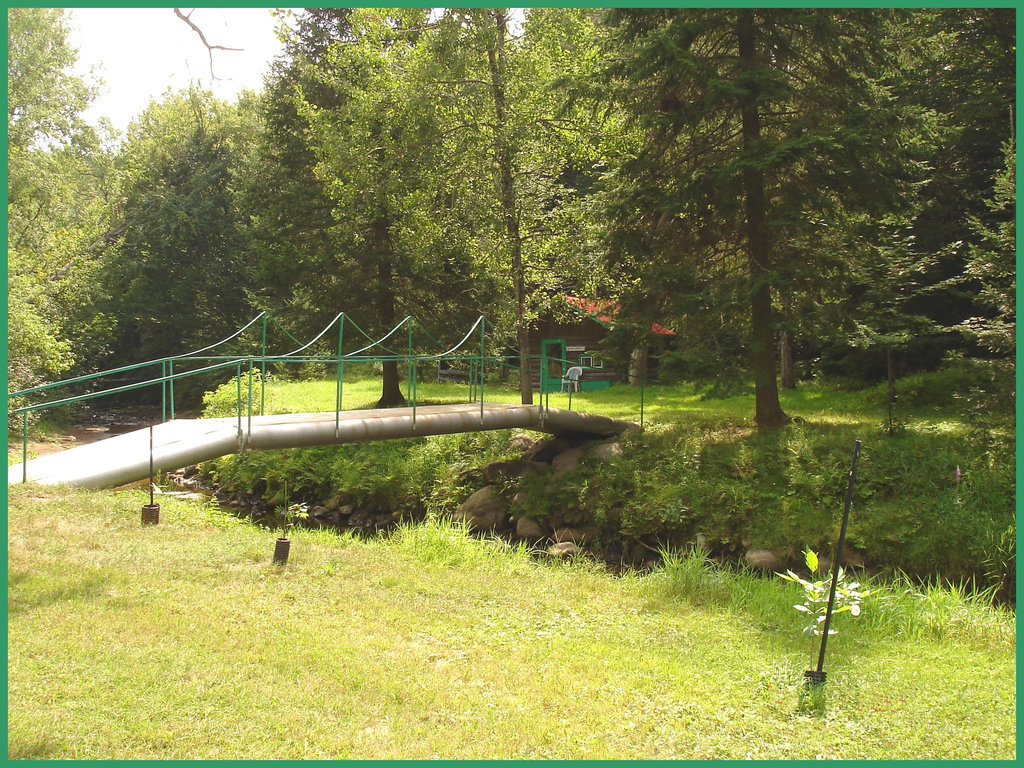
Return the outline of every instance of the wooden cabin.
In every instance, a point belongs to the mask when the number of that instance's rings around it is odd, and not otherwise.
[[[626,382],[634,372],[614,368],[606,364],[602,344],[613,323],[618,307],[615,303],[590,300],[567,295],[562,295],[567,312],[550,312],[537,319],[530,329],[528,354],[531,358],[534,390],[541,393],[561,391],[568,368],[579,366],[584,369],[579,382],[580,391],[606,389],[616,381]],[[651,326],[654,333],[666,337],[676,336],[673,331],[656,323]],[[646,350],[635,350],[634,362],[646,366]]]

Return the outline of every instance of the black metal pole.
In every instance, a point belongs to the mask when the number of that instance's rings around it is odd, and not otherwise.
[[[154,502],[155,483],[154,450],[154,429],[151,424],[149,431],[150,486],[150,503],[142,505],[142,523],[145,525],[154,525],[158,523],[159,519],[159,511],[160,505]]]
[[[841,556],[846,534],[852,499],[852,495],[861,446],[861,441],[856,439],[851,469],[849,473],[848,486],[840,533],[834,558],[833,569],[833,575],[826,614],[817,666],[818,679],[823,683],[825,675],[822,671],[832,612],[834,605]]]
[[[153,426],[150,424],[149,431],[149,448],[150,470],[150,506],[154,506],[154,466],[153,445],[154,441],[153,436]]]

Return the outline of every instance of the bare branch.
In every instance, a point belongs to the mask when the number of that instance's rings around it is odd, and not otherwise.
[[[241,51],[244,49],[234,48],[218,45],[211,45],[207,40],[203,32],[195,23],[191,21],[190,17],[194,10],[185,15],[179,8],[173,8],[175,15],[189,26],[199,37],[201,41],[208,51],[211,79],[216,80],[220,79],[215,76],[213,68],[213,50],[234,51]]]

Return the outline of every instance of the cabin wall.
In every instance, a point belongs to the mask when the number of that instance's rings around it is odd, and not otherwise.
[[[607,388],[612,382],[622,380],[621,372],[606,366],[601,345],[608,332],[607,328],[594,320],[583,316],[577,321],[558,320],[549,316],[540,318],[534,324],[529,333],[529,349],[531,372],[535,388],[540,390],[540,357],[542,353],[541,345],[544,340],[564,340],[565,349],[560,377],[568,368],[577,365],[585,366],[581,382],[581,389],[586,390]],[[553,378],[557,372],[553,369],[548,375]]]

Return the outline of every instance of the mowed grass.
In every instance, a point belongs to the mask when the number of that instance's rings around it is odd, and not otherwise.
[[[799,633],[798,594],[780,581],[708,568],[697,558],[671,558],[654,574],[616,577],[585,561],[553,562],[431,520],[384,538],[364,541],[325,532],[295,530],[288,566],[272,566],[273,536],[208,505],[163,495],[159,526],[141,527],[140,508],[149,496],[139,491],[97,492],[18,486],[9,488],[8,718],[9,758],[407,758],[789,758],[1015,758],[1015,642],[1013,617],[946,590],[887,589],[829,643],[824,694],[808,698],[800,682],[813,648]]]
[[[753,393],[705,401],[693,385],[649,385],[643,388],[616,383],[610,389],[572,393],[556,392],[546,394],[534,393],[534,403],[557,408],[577,410],[638,422],[671,424],[680,421],[706,418],[716,423],[728,420],[753,423],[754,403]],[[781,390],[780,395],[783,408],[789,413],[814,422],[836,424],[880,424],[885,415],[885,408],[869,405],[860,392],[845,392],[809,385],[797,390]],[[253,403],[256,411],[262,406],[265,414],[334,411],[337,403],[337,384],[334,378],[294,380],[271,378],[262,391],[258,377],[253,386]],[[342,410],[373,409],[381,393],[380,377],[365,371],[347,371],[342,390]],[[478,403],[481,390],[471,390],[468,385],[420,380],[416,386],[416,405],[429,405],[471,402],[471,394]],[[205,416],[233,416],[238,410],[238,388],[232,379],[208,399]],[[483,398],[489,402],[519,404],[521,396],[517,386],[492,381],[483,387]],[[241,391],[243,413],[247,412],[249,399],[248,380],[243,376]],[[408,397],[408,383],[404,377],[400,389]]]

